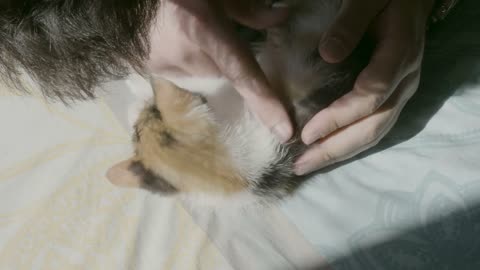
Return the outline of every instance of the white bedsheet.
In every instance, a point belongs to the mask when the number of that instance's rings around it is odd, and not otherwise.
[[[343,269],[355,269],[361,262],[367,270],[386,263],[402,265],[406,256],[419,261],[437,259],[441,254],[428,249],[439,244],[451,253],[448,243],[459,236],[469,239],[462,248],[478,251],[479,216],[480,190],[480,114],[480,86],[464,87],[447,101],[418,135],[411,139],[316,177],[307,183],[295,197],[272,209],[225,215],[190,211],[174,200],[161,198],[142,191],[133,191],[112,187],[104,177],[105,170],[116,161],[126,157],[130,152],[130,141],[127,130],[117,118],[122,110],[112,111],[110,106],[117,108],[121,100],[108,98],[92,103],[82,103],[69,110],[61,105],[48,105],[38,98],[3,95],[0,100],[2,125],[0,181],[0,269],[292,269],[321,264],[340,258]],[[431,230],[403,234],[411,228],[428,228],[429,224],[451,213],[460,211],[461,218],[449,220]],[[400,236],[401,241],[383,244],[383,248],[372,252],[359,252],[355,257],[341,258],[356,248],[385,242]],[[126,91],[117,83],[117,91]],[[479,253],[472,253],[472,261]]]
[[[126,107],[134,101],[128,89],[149,87],[137,76],[107,85],[108,94],[94,102],[79,103],[68,109],[60,104],[46,104],[40,96],[22,97],[11,95],[4,88],[0,90],[0,225],[0,269],[133,269],[138,270],[163,269],[208,269],[342,269],[480,269],[480,137],[480,81],[474,79],[480,68],[480,52],[474,50],[471,30],[456,36],[457,50],[443,53],[444,57],[431,56],[426,63],[426,80],[405,110],[395,128],[380,145],[357,159],[332,170],[322,172],[305,184],[294,197],[273,208],[226,215],[194,211],[175,200],[162,198],[140,190],[115,188],[104,177],[105,172],[112,164],[129,156],[131,150]],[[472,6],[479,6],[472,0],[464,8],[464,16],[477,16]]]

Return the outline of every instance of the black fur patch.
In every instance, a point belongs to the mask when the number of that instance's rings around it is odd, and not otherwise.
[[[159,141],[162,146],[171,146],[177,142],[175,138],[168,132],[166,131],[164,131],[159,134]]]
[[[206,104],[208,102],[205,96],[202,95],[197,93],[193,93],[194,96],[198,97],[203,104]]]
[[[128,74],[131,68],[141,71],[149,52],[149,44],[148,37],[151,24],[156,14],[160,0],[22,0],[3,3],[0,9],[0,78],[15,89],[27,91],[18,76],[23,69],[37,82],[46,98],[59,99],[67,103],[78,99],[83,100],[95,97],[95,88],[100,84],[111,79],[120,78]]]
[[[255,194],[262,196],[271,196],[279,198],[291,193],[303,183],[305,177],[297,176],[293,173],[293,168],[295,160],[305,151],[306,147],[301,141],[298,134],[290,143],[281,146],[282,149],[277,150],[277,152],[285,152],[289,153],[280,160],[270,166],[263,174],[260,178],[259,182],[255,184],[253,190]]]
[[[152,105],[147,108],[147,116],[143,122],[137,122],[134,126],[134,132],[132,140],[135,144],[141,141],[141,136],[142,126],[146,126],[148,121],[163,121],[162,114],[155,105]],[[158,141],[161,146],[165,146],[167,147],[171,146],[178,141],[172,136],[170,132],[164,130],[159,132],[158,133]]]
[[[134,143],[138,143],[140,140],[140,134],[138,124],[135,124],[134,127],[134,132],[132,140]]]
[[[176,188],[163,178],[157,175],[153,172],[145,167],[140,161],[134,161],[129,168],[131,171],[142,179],[142,187],[153,192],[157,193],[168,194],[172,194],[178,192]]]
[[[161,121],[163,120],[162,115],[161,113],[155,105],[154,105],[149,108],[150,115],[157,119]]]

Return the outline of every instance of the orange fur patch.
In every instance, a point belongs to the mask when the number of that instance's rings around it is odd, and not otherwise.
[[[155,79],[154,83],[155,99],[155,104],[160,112],[160,118],[152,116],[152,112],[147,108],[143,110],[137,122],[140,139],[136,145],[137,154],[135,158],[141,161],[144,166],[162,177],[182,192],[192,192],[199,191],[203,192],[230,193],[241,191],[247,187],[247,182],[237,173],[225,148],[220,140],[217,128],[206,109],[198,108],[200,106],[205,106],[200,98],[182,89],[167,81],[160,79]]]

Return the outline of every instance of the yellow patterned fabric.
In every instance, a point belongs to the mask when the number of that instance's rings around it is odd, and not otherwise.
[[[311,261],[323,261],[310,244],[277,207],[239,213],[215,213],[190,209],[175,198],[165,198],[137,189],[124,189],[113,186],[105,177],[105,173],[113,164],[130,156],[132,151],[130,137],[132,130],[129,109],[138,100],[137,93],[150,91],[148,82],[137,76],[127,80],[114,82],[103,87],[106,94],[94,101],[74,104],[69,107],[59,103],[48,103],[32,89],[33,96],[15,96],[4,87],[0,92],[0,120],[2,129],[0,145],[0,270],[9,269],[19,270],[30,269],[60,270],[78,269],[179,270],[202,269],[208,270],[297,268]]]
[[[184,208],[174,200],[167,200],[148,195],[144,192],[116,188],[105,179],[105,171],[114,163],[130,154],[130,140],[127,130],[122,127],[102,98],[92,102],[78,103],[68,108],[61,104],[49,104],[39,95],[25,97],[15,96],[4,88],[0,92],[1,151],[0,164],[0,269],[60,269],[64,270],[73,269],[232,269],[221,254]]]

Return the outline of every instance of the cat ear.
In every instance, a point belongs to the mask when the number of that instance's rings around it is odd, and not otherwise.
[[[143,180],[141,175],[137,173],[131,169],[134,163],[133,159],[129,159],[121,162],[115,165],[108,170],[106,176],[109,181],[113,184],[119,186],[124,187],[141,188]]]
[[[171,95],[175,95],[179,92],[186,92],[170,80],[160,77],[152,77],[150,81],[150,82],[152,86],[154,95],[157,97],[158,96],[162,96],[160,97],[165,98]]]
[[[107,178],[112,184],[123,187],[137,188],[141,188],[165,195],[178,193],[178,190],[174,186],[160,176],[157,175],[150,170],[144,167],[144,165],[138,160],[129,159],[118,163],[108,170],[107,174]]]

